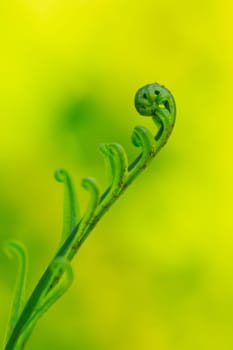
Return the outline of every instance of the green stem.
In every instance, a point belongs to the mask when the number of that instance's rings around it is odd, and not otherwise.
[[[30,318],[38,304],[45,289],[50,285],[53,289],[59,281],[62,275],[60,270],[55,276],[52,271],[53,262],[57,259],[61,258],[65,258],[71,261],[94,227],[103,216],[109,208],[142,171],[152,159],[166,143],[168,138],[172,131],[174,125],[176,112],[175,103],[173,96],[165,87],[155,83],[146,85],[137,92],[135,99],[135,105],[138,112],[145,116],[151,116],[159,130],[155,137],[151,137],[150,131],[142,127],[136,127],[133,134],[133,143],[138,147],[142,147],[142,152],[129,166],[125,168],[126,160],[125,156],[120,146],[116,144],[107,145],[107,152],[110,159],[111,166],[113,173],[112,185],[103,193],[98,202],[96,202],[97,194],[95,187],[92,186],[92,203],[95,203],[88,210],[86,214],[88,221],[80,221],[71,231],[57,251],[32,293],[17,322],[11,334],[5,347],[5,350],[15,350],[22,333],[27,331],[27,325]],[[91,183],[89,179],[87,183],[89,187]],[[25,343],[23,343],[21,349],[23,349]]]

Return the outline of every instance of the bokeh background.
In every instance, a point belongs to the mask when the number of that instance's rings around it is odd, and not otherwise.
[[[68,169],[73,176],[83,212],[87,203],[87,195],[80,187],[81,178],[88,175],[96,177],[104,191],[107,181],[103,159],[98,149],[98,143],[115,141],[121,143],[127,151],[130,161],[137,153],[129,140],[133,127],[139,124],[155,128],[148,119],[140,117],[134,109],[133,102],[135,91],[144,84],[156,81],[166,85],[174,94],[177,104],[177,122],[172,137],[151,165],[111,209],[87,240],[74,261],[75,280],[71,288],[63,297],[39,322],[27,346],[28,350],[54,349],[107,350],[151,350],[233,349],[233,296],[232,137],[233,26],[233,4],[231,0],[169,0],[165,1],[147,0],[1,0],[0,7],[0,244],[11,238],[20,239],[29,249],[28,295],[47,265],[59,242],[62,224],[63,188],[53,178],[54,169],[61,167]],[[0,339],[3,339],[17,270],[17,262],[0,253]]]

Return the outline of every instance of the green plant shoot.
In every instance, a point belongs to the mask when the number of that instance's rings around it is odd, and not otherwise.
[[[80,212],[72,181],[68,172],[59,168],[55,173],[56,180],[64,184],[64,201],[63,228],[59,247],[44,273],[37,284],[31,295],[25,304],[25,289],[27,266],[27,253],[23,245],[14,241],[10,241],[7,246],[8,252],[15,254],[20,258],[20,269],[6,337],[3,348],[5,350],[22,350],[40,317],[68,290],[73,280],[71,261],[92,230],[109,208],[135,179],[148,165],[158,152],[166,143],[173,129],[176,115],[176,108],[174,99],[170,91],[160,84],[152,83],[145,86],[138,90],[135,97],[135,107],[141,115],[151,117],[157,128],[155,136],[146,128],[142,126],[136,126],[132,134],[132,144],[142,150],[137,157],[129,165],[125,150],[121,145],[114,143],[100,145],[100,150],[104,157],[110,170],[110,184],[104,193],[100,195],[99,187],[95,180],[89,177],[82,180],[82,187],[89,192],[90,199],[84,215],[80,218]]]

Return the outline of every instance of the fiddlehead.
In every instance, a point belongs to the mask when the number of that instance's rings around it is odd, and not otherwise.
[[[159,142],[160,148],[165,144],[173,129],[175,123],[176,113],[176,107],[174,98],[170,91],[165,87],[157,83],[151,83],[153,84],[148,84],[138,90],[135,96],[135,106],[139,114],[146,116],[151,116],[153,120],[159,129],[159,130],[154,139]]]
[[[54,174],[55,179],[59,182],[63,183],[64,185],[64,197],[63,220],[63,226],[61,240],[61,244],[63,243],[69,234],[77,224],[80,218],[79,205],[78,207],[77,196],[76,198],[74,187],[71,178],[69,174],[66,170],[62,169],[57,169]]]
[[[170,91],[163,86],[157,83],[151,83],[153,84],[148,84],[138,90],[135,96],[135,107],[139,114],[143,116],[150,116],[158,129],[158,131],[154,137],[152,135],[148,129],[139,126],[135,128],[132,137],[133,144],[137,147],[142,147],[142,153],[130,164],[129,169],[130,171],[127,183],[131,183],[140,172],[166,143],[174,127],[176,115],[176,108],[175,101]]]
[[[128,175],[128,161],[126,153],[124,149],[121,145],[116,143],[110,144],[101,144],[100,149],[102,153],[107,159],[109,161],[111,172],[111,183],[107,193],[105,197],[101,202],[101,207],[104,209],[108,208],[111,203],[111,199],[117,198],[119,195]]]
[[[5,350],[14,350],[18,343],[20,349],[24,347],[24,342],[28,337],[39,318],[69,287],[72,281],[73,276],[70,264],[71,260],[95,225],[108,209],[142,171],[166,143],[172,131],[175,122],[176,112],[176,108],[174,99],[170,91],[160,84],[155,83],[146,85],[137,91],[135,98],[135,106],[138,112],[144,116],[151,116],[158,130],[155,136],[146,128],[141,126],[135,127],[132,136],[132,143],[137,147],[141,147],[141,152],[137,158],[128,166],[127,154],[121,145],[114,143],[101,145],[100,149],[109,164],[111,175],[111,181],[110,185],[100,197],[97,183],[92,178],[85,178],[81,185],[90,192],[90,200],[86,211],[82,218],[78,219],[76,201],[72,183],[68,173],[63,170],[56,172],[55,176],[58,181],[64,183],[65,190],[64,205],[64,219],[62,241],[52,261],[39,281],[16,323],[9,337]],[[67,278],[65,283],[61,284],[61,279],[64,272]]]
[[[8,338],[15,325],[16,324],[24,305],[25,301],[26,277],[27,279],[27,268],[28,262],[27,251],[24,245],[19,242],[11,240],[5,244],[5,251],[7,255],[12,256],[16,256],[19,261],[19,270],[15,288],[14,295],[11,312],[6,336],[6,340]]]
[[[90,197],[88,205],[85,213],[80,221],[80,222],[77,229],[77,233],[75,234],[74,243],[72,244],[72,248],[68,255],[68,258],[71,259],[75,254],[79,246],[79,242],[84,238],[86,230],[90,226],[93,221],[95,211],[98,204],[99,198],[99,187],[95,180],[93,178],[87,177],[82,180],[82,187],[88,191],[89,191],[90,195]]]
[[[130,170],[129,175],[127,181],[127,185],[132,182],[141,170],[145,169],[145,168],[150,160],[154,157],[156,150],[156,143],[153,136],[149,130],[143,127],[139,126],[137,126],[134,130],[132,136],[132,143],[137,147],[141,147],[142,151],[142,152],[139,157],[138,157],[134,163],[132,163],[129,169]]]

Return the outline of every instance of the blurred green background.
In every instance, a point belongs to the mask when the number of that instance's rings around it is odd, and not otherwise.
[[[73,175],[83,211],[89,198],[79,185],[82,177],[89,175],[97,178],[103,191],[107,185],[103,159],[98,150],[99,142],[120,142],[126,148],[130,161],[137,153],[129,140],[133,127],[139,124],[153,127],[147,119],[139,116],[134,109],[133,102],[135,91],[146,83],[157,82],[164,84],[173,92],[177,103],[177,122],[171,139],[147,170],[112,208],[92,233],[74,261],[75,280],[71,289],[39,322],[26,349],[134,350],[151,349],[162,350],[233,349],[233,286],[232,147],[232,135],[233,121],[231,111],[233,67],[233,4],[231,0],[199,0],[187,2],[183,0],[152,1],[112,0],[0,0],[0,120],[0,244],[11,238],[19,239],[28,247],[30,259],[28,289],[29,294],[54,253],[60,238],[62,222],[63,188],[53,180],[53,170],[63,166]],[[10,260],[1,252],[0,257],[0,340],[3,338],[9,311],[17,267],[15,260]]]

